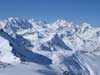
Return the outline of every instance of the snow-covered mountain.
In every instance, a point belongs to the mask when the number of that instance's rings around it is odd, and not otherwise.
[[[11,18],[0,20],[0,75],[18,75],[16,74],[23,75],[48,75],[100,75],[100,71],[99,73],[100,67],[100,63],[99,65],[100,59],[99,61],[100,55],[100,28],[95,28],[90,25],[91,24],[84,23],[80,25],[73,24],[72,22],[68,22],[65,20],[58,20],[55,22],[48,24],[48,23],[37,20],[31,19],[29,20],[21,19],[17,17],[11,17]]]

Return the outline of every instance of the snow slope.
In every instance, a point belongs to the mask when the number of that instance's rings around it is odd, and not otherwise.
[[[100,65],[99,63],[100,61],[99,59],[100,55],[100,28],[95,28],[90,25],[91,24],[84,23],[80,25],[76,25],[71,22],[67,22],[66,20],[58,20],[55,22],[48,24],[48,23],[37,20],[31,19],[29,20],[21,19],[17,17],[11,17],[11,18],[0,20],[0,75],[18,75],[16,74],[23,75],[48,75],[100,75],[99,69]]]

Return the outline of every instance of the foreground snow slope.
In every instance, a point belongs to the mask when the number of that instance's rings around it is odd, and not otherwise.
[[[44,22],[37,20],[32,19],[28,20],[22,19],[16,17],[12,17],[4,20],[0,20],[0,75],[18,75],[16,74],[23,75],[100,75],[99,68],[100,66],[99,61],[100,63],[99,57],[100,59],[100,28],[95,28],[90,25],[91,24],[84,23],[80,25],[76,25],[71,22],[67,22],[66,20],[57,20],[56,22],[48,24],[45,22]]]

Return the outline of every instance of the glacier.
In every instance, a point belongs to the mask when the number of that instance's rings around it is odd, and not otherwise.
[[[65,20],[60,19],[55,22],[49,23],[43,21],[32,19],[27,20],[16,17],[11,17],[6,19],[0,20],[0,75],[18,75],[16,74],[23,75],[100,75],[100,59],[99,61],[100,55],[100,27],[96,28],[87,23],[83,23],[80,25],[74,24],[73,22],[69,22]]]

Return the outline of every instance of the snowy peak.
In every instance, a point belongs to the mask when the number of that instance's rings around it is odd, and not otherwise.
[[[0,21],[0,28],[2,28],[5,32],[9,32],[9,34],[18,32],[18,31],[26,29],[31,29],[32,28],[32,24],[30,24],[27,20],[18,18],[16,17],[11,17],[7,19],[5,19]]]
[[[45,43],[42,44],[40,48],[41,49],[47,51],[45,50],[52,51],[57,51],[68,50],[70,50],[68,51],[73,50],[67,46],[58,34],[55,34],[53,38]]]
[[[32,28],[32,26],[27,20],[18,18],[19,17],[14,17],[13,19],[12,17],[7,19],[9,24],[13,25],[20,26],[20,28],[25,29]]]
[[[58,26],[62,27],[66,26],[70,28],[72,26],[72,22],[68,22],[65,20],[58,20],[55,22]]]
[[[72,22],[68,22],[65,20],[57,20],[57,21],[51,24],[51,26],[54,26],[51,28],[55,27],[55,29],[60,30],[65,29],[66,27],[67,30],[73,28],[74,26]]]
[[[80,27],[85,28],[92,28],[92,26],[91,25],[87,23],[84,23],[80,25]]]
[[[92,26],[91,25],[87,23],[84,23],[80,25],[80,29],[82,33],[86,32],[87,30],[92,29]]]

